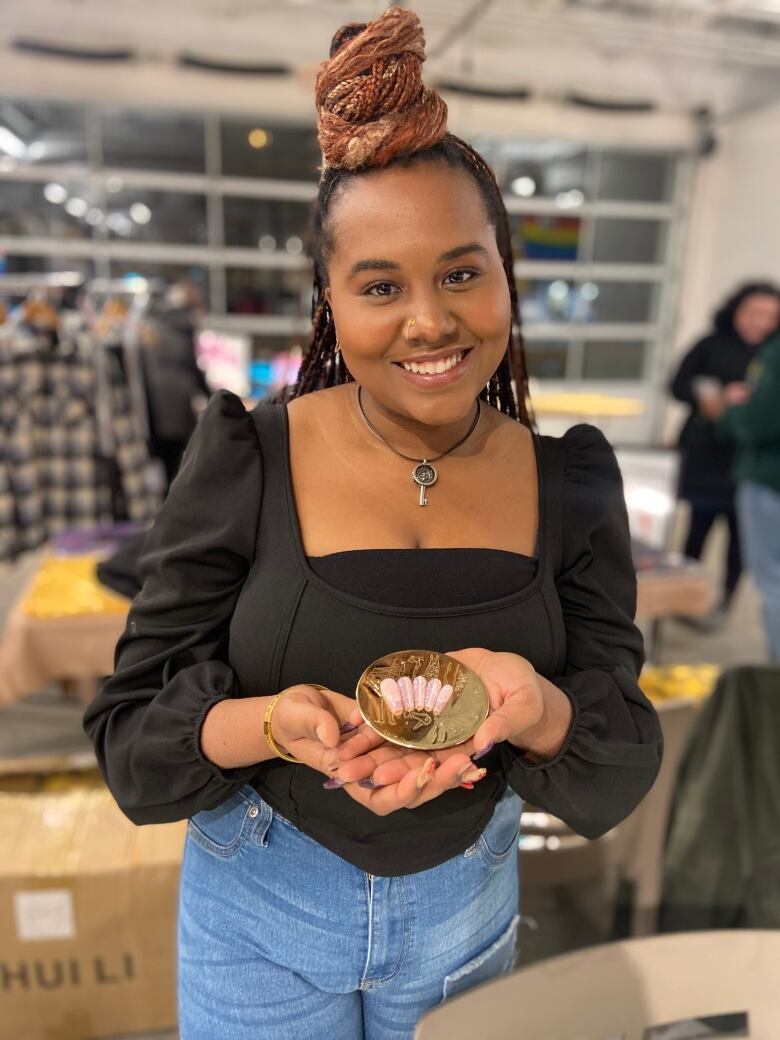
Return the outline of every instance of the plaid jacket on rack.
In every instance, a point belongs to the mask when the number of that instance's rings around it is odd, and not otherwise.
[[[159,506],[159,496],[149,488],[147,446],[136,430],[126,387],[122,385],[121,366],[110,366],[102,392],[95,361],[97,346],[85,335],[61,344],[18,326],[0,330],[0,559],[12,559],[66,528],[91,527],[113,521],[111,464],[101,452],[96,418],[98,411],[108,418],[113,436],[115,469],[124,496],[128,516],[134,520],[151,520]]]

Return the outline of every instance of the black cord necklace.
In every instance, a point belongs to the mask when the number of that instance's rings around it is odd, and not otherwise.
[[[376,429],[369,420],[364,410],[361,395],[362,387],[357,385],[357,403],[360,414],[368,429],[389,449],[402,458],[416,463],[411,474],[412,481],[420,488],[419,506],[427,506],[426,489],[436,483],[439,473],[432,463],[440,460],[451,454],[469,438],[475,429],[480,419],[481,411],[479,400],[476,401],[476,414],[466,434],[447,450],[439,455],[431,459],[418,459],[407,455],[394,448]]]

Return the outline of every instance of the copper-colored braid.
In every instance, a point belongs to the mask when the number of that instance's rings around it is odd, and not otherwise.
[[[433,145],[446,135],[447,107],[439,95],[424,86],[421,71],[425,56],[425,40],[417,14],[394,6],[366,26],[345,26],[334,39],[331,58],[320,65],[315,93],[318,116],[318,133],[325,167],[335,166],[352,170],[364,167],[381,167],[399,155],[412,153]]]

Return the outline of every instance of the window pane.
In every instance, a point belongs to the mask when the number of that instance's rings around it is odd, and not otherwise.
[[[226,272],[228,312],[243,314],[268,314],[302,316],[308,314],[311,291],[311,275],[307,272],[228,268]]]
[[[7,274],[26,274],[72,272],[80,273],[87,281],[95,276],[93,261],[82,258],[52,257],[48,256],[12,255],[0,256],[0,273]]]
[[[55,237],[86,239],[91,237],[93,225],[99,223],[103,216],[102,210],[97,207],[93,189],[84,182],[72,182],[28,183],[5,181],[0,183],[0,234],[7,235]]]
[[[672,198],[674,162],[672,156],[656,155],[638,152],[602,152],[601,157],[598,195],[600,199],[631,201],[664,202]]]
[[[516,260],[526,260],[572,261],[577,260],[582,222],[579,218],[542,215],[510,215],[510,225],[512,232],[512,243]]]
[[[540,379],[565,379],[569,344],[565,341],[531,341],[526,343],[526,354],[530,377]]]
[[[87,157],[85,112],[82,106],[7,100],[0,102],[0,162],[11,167],[15,161],[42,165],[51,164],[86,163]]]
[[[256,248],[264,252],[285,251],[296,253],[308,248],[311,235],[312,209],[310,204],[290,201],[240,198],[225,198],[224,205],[225,244],[230,246]]]
[[[667,226],[665,222],[642,220],[627,220],[608,218],[600,218],[595,221],[593,249],[593,261],[606,262],[662,263],[664,256]]]
[[[193,288],[194,298],[199,298],[204,309],[209,307],[209,282],[207,269],[201,266],[126,260],[112,260],[110,267],[111,278],[115,278],[136,275],[152,280],[158,280],[168,285],[181,281],[187,281]]]
[[[554,140],[524,140],[476,136],[474,145],[490,164],[503,191],[511,198],[560,197],[562,205],[576,205],[583,201],[585,188],[586,152],[580,145]]]
[[[222,171],[224,175],[310,181],[317,183],[321,156],[314,127],[275,126],[262,120],[225,120],[221,124]]]
[[[645,352],[647,344],[643,341],[589,341],[584,346],[583,378],[595,380],[637,380],[642,378]]]
[[[204,123],[202,117],[173,113],[143,112],[114,107],[103,109],[99,115],[102,134],[103,162],[107,166],[195,173],[203,173],[205,168]]]
[[[580,283],[569,280],[557,279],[531,281],[520,285],[522,318],[525,323],[549,322],[648,322],[654,320],[658,287],[654,283],[587,281]]]
[[[105,222],[110,238],[131,241],[181,243],[200,245],[207,242],[206,196],[190,194],[155,191],[133,188],[110,190],[119,187],[119,178],[108,177],[107,182],[107,211]]]

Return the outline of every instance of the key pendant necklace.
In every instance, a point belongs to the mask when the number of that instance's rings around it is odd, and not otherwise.
[[[429,503],[425,491],[438,481],[438,472],[433,464],[451,454],[469,438],[478,424],[481,413],[479,399],[476,403],[476,413],[467,433],[446,451],[430,460],[425,458],[419,459],[403,454],[396,449],[377,431],[368,418],[363,407],[361,394],[362,388],[359,384],[357,390],[357,402],[360,415],[371,433],[395,454],[409,461],[416,463],[411,473],[412,482],[420,488],[419,506],[424,507]]]

